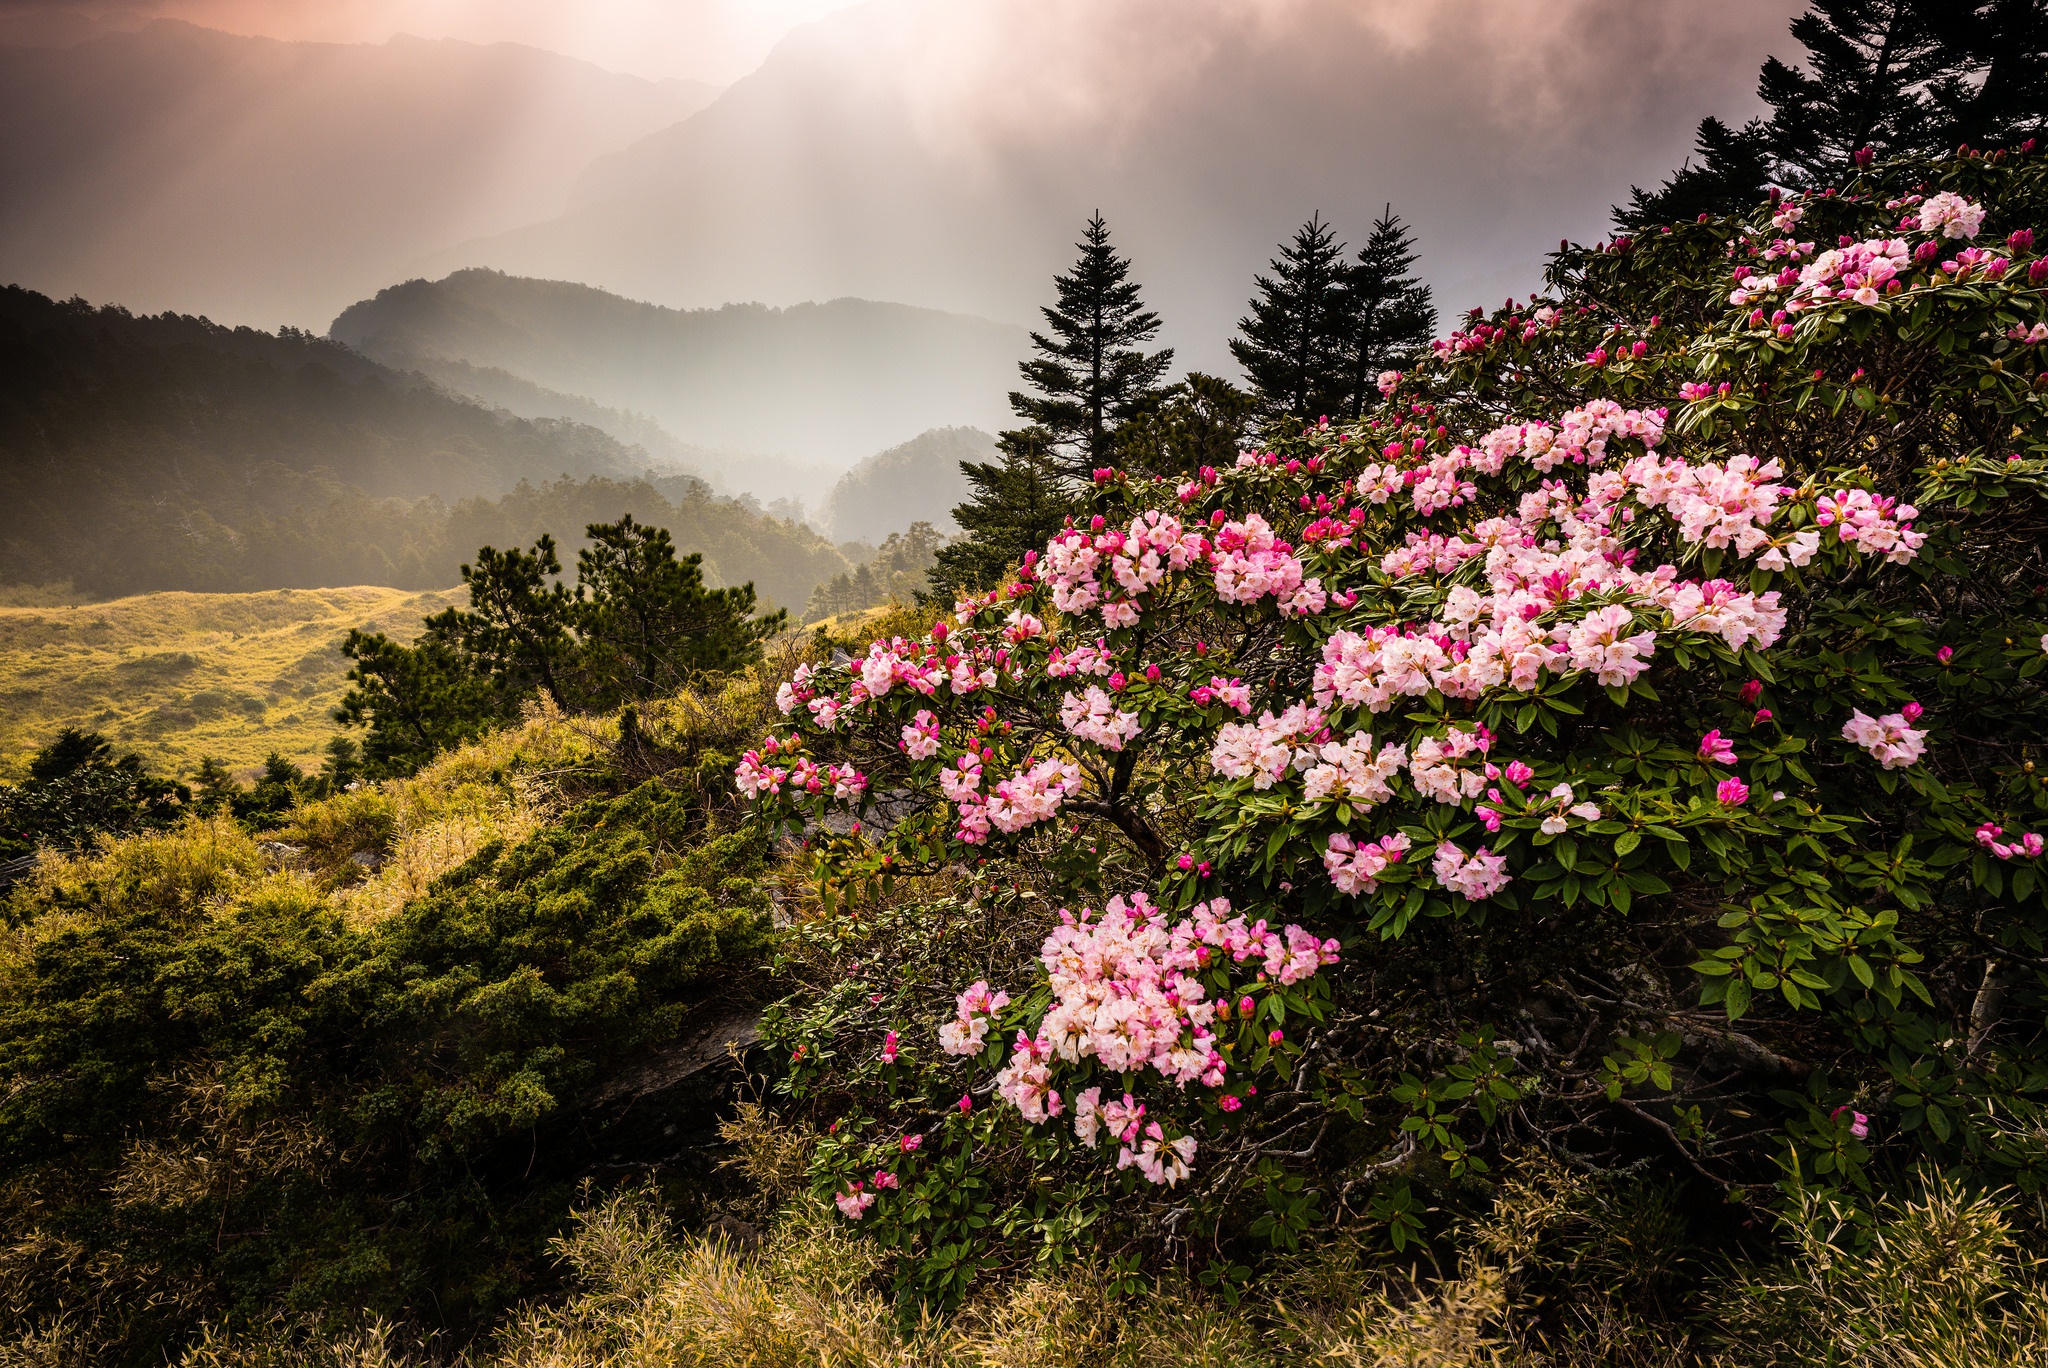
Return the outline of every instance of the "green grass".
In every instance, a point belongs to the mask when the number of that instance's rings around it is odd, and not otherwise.
[[[164,592],[95,603],[0,606],[0,775],[19,777],[30,754],[65,725],[98,730],[124,749],[135,749],[163,773],[188,774],[209,754],[246,776],[273,750],[316,768],[324,745],[338,730],[330,714],[344,691],[348,663],[337,648],[349,627],[361,626],[410,640],[424,616],[461,600],[461,590],[421,592],[357,585],[345,588],[226,594]]]

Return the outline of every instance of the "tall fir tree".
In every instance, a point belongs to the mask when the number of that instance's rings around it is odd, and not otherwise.
[[[2048,132],[2048,4],[2041,0],[1911,0],[1923,25],[1942,50],[1942,70],[1929,84],[1926,94],[1930,112],[1927,151],[1938,151],[1964,144],[1976,147],[2010,146]]]
[[[969,497],[951,512],[963,535],[937,551],[930,579],[932,601],[949,604],[963,594],[992,587],[1027,551],[1042,548],[1080,505],[1075,486],[1063,471],[1053,449],[1053,434],[1036,426],[1000,434],[996,462],[961,462],[970,486]]]
[[[1933,118],[1925,89],[1953,59],[1928,28],[1919,0],[1818,0],[1791,24],[1790,32],[1807,50],[1803,70],[1772,56],[1763,64],[1758,92],[1774,111],[1765,128],[1777,177],[1791,185],[1823,185],[1849,167],[1856,151],[1869,146],[1877,155],[1924,148]]]
[[[1301,227],[1270,263],[1271,275],[1255,275],[1256,296],[1249,303],[1250,313],[1239,320],[1239,336],[1229,341],[1230,350],[1250,381],[1260,416],[1268,420],[1289,417],[1311,422],[1321,416],[1342,417],[1352,385],[1351,342],[1354,329],[1349,300],[1346,248],[1317,214]]]
[[[1347,292],[1350,317],[1349,374],[1341,417],[1356,420],[1377,398],[1377,378],[1384,370],[1399,368],[1432,339],[1438,321],[1430,289],[1412,273],[1417,258],[1411,233],[1388,204],[1348,272]]]
[[[1755,119],[1736,129],[1711,116],[1702,120],[1696,134],[1695,160],[1690,159],[1653,192],[1632,186],[1630,206],[1612,210],[1617,226],[1634,231],[1648,225],[1692,220],[1703,214],[1712,215],[1745,211],[1766,197],[1772,169],[1769,133],[1762,119]]]
[[[1143,307],[1139,286],[1128,278],[1131,261],[1112,250],[1106,221],[1097,212],[1088,222],[1073,271],[1055,277],[1057,303],[1042,310],[1050,333],[1032,332],[1031,342],[1036,355],[1019,366],[1030,391],[1010,393],[1011,407],[1029,427],[1042,428],[1061,471],[1081,478],[1107,461],[1113,429],[1155,395],[1173,359],[1172,349],[1144,350],[1160,329],[1159,317]]]

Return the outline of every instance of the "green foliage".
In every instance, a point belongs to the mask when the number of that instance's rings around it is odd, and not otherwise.
[[[1613,209],[1614,221],[1623,229],[1638,231],[1645,227],[1694,219],[1701,215],[1737,213],[1765,196],[1772,168],[1768,136],[1762,119],[1755,119],[1737,129],[1710,115],[1698,127],[1695,148],[1696,163],[1690,160],[1653,192],[1632,186],[1630,207]]]
[[[206,1316],[246,1325],[285,1311],[341,1323],[363,1312],[433,1321],[466,1333],[524,1289],[581,1173],[619,1145],[624,1115],[604,1102],[609,1079],[665,1049],[706,1002],[743,998],[769,928],[760,837],[723,829],[689,770],[616,793],[597,792],[524,841],[490,843],[389,919],[361,925],[301,881],[267,876],[234,828],[198,826],[130,846],[17,891],[6,915],[19,936],[0,994],[0,1220],[11,1254],[0,1266],[0,1304],[15,1327],[67,1323],[93,1345],[93,1362],[149,1362]],[[390,815],[326,832],[334,850],[393,839]],[[333,824],[312,818],[299,838],[330,867],[319,835]]]
[[[1760,71],[1759,94],[1773,112],[1735,129],[1710,116],[1699,124],[1695,156],[1655,191],[1632,188],[1630,208],[1613,212],[1623,229],[1738,212],[1761,196],[1772,181],[1808,189],[1834,185],[1851,175],[1859,159],[1904,155],[1938,156],[1958,146],[2014,145],[2048,130],[2048,10],[2030,0],[1818,0],[1789,27],[1807,52],[1803,69],[1771,56]]]
[[[666,696],[703,674],[731,671],[760,659],[760,643],[787,624],[783,611],[756,615],[756,598],[752,584],[722,589],[706,589],[700,553],[678,558],[668,531],[637,524],[628,516],[615,523],[587,528],[592,545],[579,553],[576,607],[570,619],[577,635],[576,672],[581,685],[558,700],[571,709],[608,711],[626,702]]]
[[[585,529],[590,543],[579,555],[575,592],[552,580],[561,569],[552,538],[543,534],[532,551],[481,549],[476,565],[462,567],[472,606],[467,610],[451,608],[429,620],[416,645],[403,646],[378,633],[351,632],[341,649],[355,664],[349,677],[355,685],[336,711],[337,721],[368,728],[361,763],[374,777],[411,773],[428,760],[511,719],[523,700],[542,690],[570,711],[610,711],[625,703],[665,696],[708,674],[730,671],[760,659],[762,641],[784,627],[783,613],[756,614],[753,587],[706,589],[699,554],[678,558],[668,532],[636,523],[631,516]]]
[[[1314,421],[1318,416],[1344,416],[1353,411],[1352,321],[1344,265],[1345,244],[1338,242],[1329,226],[1313,215],[1270,263],[1271,276],[1254,276],[1256,293],[1229,346],[1259,398],[1262,417]]]
[[[953,519],[964,535],[935,552],[931,575],[931,596],[940,602],[993,584],[1028,551],[1038,548],[1080,505],[1052,450],[1052,435],[1036,427],[1004,433],[998,438],[999,460],[985,463],[961,463],[970,485],[970,497],[953,510]]]
[[[1314,216],[1272,262],[1273,277],[1254,277],[1259,292],[1231,345],[1233,356],[1246,368],[1263,420],[1354,420],[1376,401],[1379,373],[1402,366],[1428,342],[1437,321],[1428,288],[1413,277],[1415,254],[1410,234],[1388,205],[1353,264],[1343,262],[1345,246]],[[1234,452],[1221,461],[1203,460],[1179,468],[1228,464]]]
[[[1410,231],[1387,205],[1350,269],[1347,282],[1349,312],[1351,317],[1349,405],[1340,415],[1355,420],[1374,404],[1378,375],[1387,369],[1397,369],[1425,347],[1438,325],[1430,288],[1414,276],[1415,248]]]
[[[165,828],[176,823],[193,794],[183,785],[151,773],[141,757],[132,753],[116,756],[110,743],[98,734],[67,727],[32,757],[26,782],[0,788],[0,859],[15,859],[42,847],[75,851],[101,835],[122,835]]]

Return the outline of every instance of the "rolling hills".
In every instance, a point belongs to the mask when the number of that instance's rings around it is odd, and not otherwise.
[[[419,590],[450,585],[478,547],[552,532],[572,549],[584,524],[628,513],[670,527],[683,551],[705,551],[714,583],[753,581],[772,602],[800,608],[815,583],[848,570],[848,560],[813,530],[725,499],[682,472],[652,470],[648,452],[579,422],[520,419],[371,361],[339,343],[289,329],[277,335],[174,315],[145,317],[0,287],[0,584],[71,584],[91,598],[173,589],[215,592],[375,583]]]
[[[315,769],[323,746],[339,730],[329,715],[344,691],[348,663],[336,648],[349,627],[363,626],[410,641],[424,616],[466,599],[461,593],[359,587],[236,594],[157,593],[77,606],[0,607],[0,775],[17,778],[27,758],[65,725],[99,731],[123,749],[139,751],[160,773],[189,774],[206,755],[247,773],[273,750]]]

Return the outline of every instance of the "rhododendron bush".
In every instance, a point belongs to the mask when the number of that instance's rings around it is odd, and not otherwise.
[[[736,784],[808,850],[834,956],[830,991],[770,1023],[791,1061],[790,1086],[832,1118],[817,1172],[844,1212],[919,1253],[925,1286],[956,1288],[983,1262],[1074,1239],[1092,1221],[1151,1231],[1198,1264],[1225,1240],[1291,1244],[1321,1220],[1379,1225],[1399,1243],[1431,1233],[1412,1185],[1479,1184],[1504,1147],[1551,1146],[1590,1164],[1657,1163],[1716,1197],[1758,1202],[1776,1179],[1860,1188],[1925,1156],[2033,1187],[2041,1175],[2047,774],[2039,773],[2048,572],[2048,266],[2030,234],[2048,186],[2036,155],[1879,166],[1849,188],[1557,255],[1549,293],[1472,316],[1407,371],[1381,377],[1385,403],[1359,423],[1270,432],[1228,468],[1096,472],[1092,512],[931,627],[795,673],[779,696],[787,723],[740,761]]]

